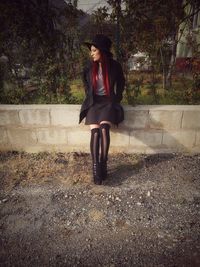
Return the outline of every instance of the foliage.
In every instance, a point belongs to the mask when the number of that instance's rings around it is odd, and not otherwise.
[[[200,11],[200,5],[199,1],[195,0],[176,1],[172,0],[167,1],[163,0],[158,1],[150,0],[141,1],[137,0],[123,0],[125,1],[108,0],[108,2],[112,8],[111,19],[116,19],[118,14],[117,10],[120,10],[120,20],[119,18],[120,26],[121,52],[123,56],[125,63],[130,54],[133,54],[138,51],[145,52],[151,59],[153,69],[157,72],[161,71],[163,74],[163,89],[168,89],[172,88],[171,80],[176,60],[176,47],[179,40],[178,35],[181,22],[190,23],[190,19],[194,13]],[[188,15],[185,11],[187,6],[196,7],[196,9]],[[123,5],[123,10],[119,9],[118,7],[121,2]]]
[[[0,2],[0,56],[5,55],[9,61],[2,63],[0,60],[0,103],[81,103],[84,94],[79,90],[71,90],[71,82],[80,77],[83,66],[88,58],[88,49],[80,44],[97,33],[103,33],[109,36],[113,41],[114,53],[120,60],[123,66],[126,78],[126,95],[128,103],[142,102],[144,97],[148,98],[147,102],[161,103],[165,97],[179,103],[199,103],[199,72],[199,62],[198,45],[188,34],[188,40],[194,52],[195,56],[188,65],[192,79],[189,87],[185,86],[184,79],[180,82],[184,88],[183,92],[176,91],[172,80],[176,58],[176,46],[179,41],[178,35],[180,24],[184,22],[189,24],[192,14],[185,13],[185,8],[190,5],[200,9],[199,1],[193,0],[176,1],[172,0],[162,0],[158,1],[150,0],[141,1],[137,0],[107,0],[112,9],[111,14],[106,6],[99,8],[89,15],[77,9],[77,1],[73,1],[75,5],[65,3],[62,9],[54,5],[54,1],[46,0],[42,1],[36,0],[9,0]],[[129,80],[128,57],[138,51],[144,52],[150,59],[152,66],[151,78],[147,82],[142,78]],[[171,89],[172,93],[165,90],[163,97],[158,93],[161,87],[165,89]],[[184,76],[188,74],[182,65],[181,72]],[[144,96],[143,92],[144,88],[148,91],[148,95]],[[161,72],[163,83],[160,82]],[[83,88],[80,83],[78,88]]]
[[[123,104],[135,105],[140,104],[156,104],[169,105],[174,104],[172,105],[179,104],[179,105],[186,104],[200,104],[200,90],[195,91],[191,88],[193,88],[193,80],[191,74],[186,75],[180,74],[173,75],[173,89],[168,91],[162,89],[162,76],[158,75],[154,76],[152,72],[138,72],[134,71],[129,74],[128,79],[128,85],[126,89],[126,93],[124,95]],[[138,92],[137,88],[138,83],[140,85]],[[137,92],[139,93],[135,93],[135,89]]]
[[[128,83],[127,87],[126,85],[126,93],[127,103],[131,105],[134,105],[135,103],[135,99],[138,98],[139,95],[141,95],[141,87],[143,84],[143,77],[138,78],[140,79],[133,79],[131,83]]]
[[[8,73],[7,77],[4,76],[4,81],[11,85],[12,89],[20,90],[27,93],[27,88],[26,77],[18,75],[22,69],[26,68],[28,73],[29,83],[36,79],[38,93],[41,97],[42,101],[55,101],[56,99],[60,102],[70,102],[70,96],[69,79],[75,78],[79,62],[79,34],[77,26],[77,18],[81,13],[75,7],[70,4],[65,4],[64,8],[60,9],[52,4],[52,2],[47,0],[43,1],[32,0],[28,1],[23,0],[19,1],[13,1],[10,0],[0,3],[0,22],[1,28],[0,41],[0,53],[6,55],[8,59]],[[4,102],[10,99],[6,100],[6,96],[10,97],[3,82],[0,94]],[[22,97],[17,101],[24,101],[24,96],[22,93]],[[17,93],[12,96],[20,97]]]

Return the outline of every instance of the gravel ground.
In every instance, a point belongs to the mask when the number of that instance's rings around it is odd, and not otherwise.
[[[73,153],[47,153],[29,154],[14,152],[0,153],[0,177],[1,181],[0,200],[0,266],[107,266],[111,267],[118,266],[160,266],[174,267],[183,266],[200,266],[200,155],[174,154],[148,155],[140,155],[114,154],[109,157],[109,177],[102,186],[93,185],[91,178],[91,162],[89,154]]]

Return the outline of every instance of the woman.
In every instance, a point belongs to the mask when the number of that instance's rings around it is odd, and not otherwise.
[[[97,34],[91,42],[87,42],[85,43],[90,50],[92,60],[84,70],[83,75],[83,80],[86,97],[81,107],[79,123],[86,117],[85,124],[90,125],[91,133],[90,148],[93,165],[93,176],[95,184],[102,184],[102,180],[106,179],[107,175],[107,163],[110,140],[110,129],[111,125],[118,125],[124,118],[124,111],[120,104],[125,82],[121,65],[112,58],[112,54],[110,51],[112,42],[108,37],[102,34]]]

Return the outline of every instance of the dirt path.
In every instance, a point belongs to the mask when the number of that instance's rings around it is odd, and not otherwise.
[[[94,186],[90,180],[91,173],[90,169],[91,163],[89,155],[75,153],[67,154],[59,153],[55,154],[43,153],[38,154],[14,153],[0,153],[0,170],[1,187],[0,196],[0,266],[123,266],[160,266],[174,267],[183,266],[200,266],[200,155],[183,155],[179,154],[161,155],[132,155],[120,154],[109,156],[109,179],[101,186]]]

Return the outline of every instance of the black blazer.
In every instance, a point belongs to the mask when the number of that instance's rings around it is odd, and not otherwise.
[[[120,103],[122,99],[122,94],[124,90],[125,81],[122,69],[120,63],[115,60],[111,58],[110,57],[108,68],[109,79],[110,91],[110,99],[113,104],[114,108],[116,108],[117,114],[116,124],[120,123],[124,118],[124,112],[122,107]],[[92,66],[91,61],[85,68],[83,72],[83,81],[85,92],[85,98],[83,102],[81,107],[79,119],[79,123],[86,117],[88,109],[93,105],[94,99],[94,92],[92,84]]]

